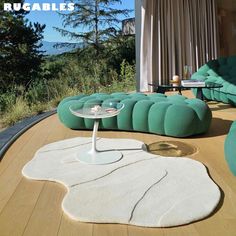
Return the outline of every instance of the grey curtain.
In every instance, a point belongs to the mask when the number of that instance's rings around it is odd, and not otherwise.
[[[174,75],[178,75],[183,78],[183,69],[185,65],[191,66],[193,72],[195,71],[208,60],[217,58],[218,54],[217,10],[216,0],[141,0],[141,8],[140,57],[140,72],[139,91],[150,91],[151,87],[147,83],[164,84],[168,84]]]

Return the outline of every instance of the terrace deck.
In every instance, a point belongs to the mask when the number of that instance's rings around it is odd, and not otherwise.
[[[213,120],[208,134],[190,138],[180,139],[142,133],[99,131],[99,137],[126,138],[136,139],[148,144],[162,140],[177,140],[195,145],[199,151],[190,157],[203,163],[207,166],[210,175],[213,179],[220,187],[222,191],[222,197],[220,205],[211,216],[203,220],[188,225],[170,228],[145,228],[132,226],[113,224],[98,224],[82,223],[71,220],[62,212],[61,206],[61,202],[67,190],[60,184],[52,182],[42,181],[32,181],[28,180],[22,176],[21,171],[22,167],[31,159],[36,151],[41,147],[46,144],[60,140],[80,136],[91,137],[91,131],[75,131],[65,128],[59,121],[56,115],[51,116],[34,126],[21,136],[9,149],[0,163],[0,236],[11,235],[48,236],[59,235],[104,236],[108,235],[121,236],[152,236],[157,235],[174,236],[217,235],[229,236],[236,235],[236,178],[231,173],[228,168],[224,158],[224,142],[226,135],[233,120],[236,120],[236,108],[230,108],[228,105],[211,102],[209,104],[213,113]],[[185,91],[185,96],[192,96],[190,91]]]

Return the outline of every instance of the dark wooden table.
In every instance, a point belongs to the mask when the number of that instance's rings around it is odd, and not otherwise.
[[[182,90],[185,89],[197,89],[196,98],[203,100],[204,100],[204,97],[202,89],[206,88],[211,89],[215,88],[219,88],[223,87],[223,85],[215,83],[207,83],[203,86],[191,86],[173,85],[164,85],[148,84],[154,88],[154,92],[161,93],[165,94],[165,92],[171,89],[177,89],[178,93],[178,94],[182,95]]]

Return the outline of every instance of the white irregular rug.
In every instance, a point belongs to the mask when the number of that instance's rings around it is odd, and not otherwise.
[[[25,177],[36,180],[44,180],[55,181],[60,183],[67,187],[68,191],[63,200],[62,207],[65,213],[74,220],[85,222],[130,224],[139,226],[152,227],[164,227],[175,226],[189,223],[204,218],[213,212],[219,202],[221,196],[219,188],[217,186],[208,175],[205,166],[199,162],[186,158],[180,158],[162,157],[145,152],[145,146],[141,141],[126,139],[98,139],[97,144],[99,150],[113,149],[120,150],[123,154],[123,158],[118,162],[107,165],[90,165],[81,163],[75,160],[77,152],[83,147],[91,145],[91,138],[79,138],[69,139],[47,145],[38,150],[33,159],[23,167],[22,173]]]

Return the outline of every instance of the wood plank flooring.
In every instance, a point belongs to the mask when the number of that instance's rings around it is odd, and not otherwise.
[[[61,185],[57,183],[42,181],[33,181],[25,179],[21,173],[22,168],[33,156],[36,151],[44,145],[56,141],[79,136],[91,137],[91,131],[75,131],[65,128],[59,121],[56,114],[42,121],[23,134],[9,149],[0,163],[0,236],[29,235],[52,236],[56,235],[63,236],[71,235],[82,236],[163,236],[202,236],[232,236],[236,235],[236,177],[231,174],[224,159],[224,142],[226,135],[233,120],[236,120],[236,108],[232,108],[224,104],[218,104],[210,101],[209,105],[213,112],[213,120],[208,134],[183,139],[179,139],[143,133],[100,131],[99,132],[99,137],[126,138],[136,139],[148,144],[162,140],[177,140],[191,144],[197,147],[199,151],[190,158],[200,161],[206,165],[210,175],[213,179],[220,187],[222,191],[222,199],[220,204],[214,214],[203,220],[188,225],[169,228],[147,228],[115,224],[93,224],[77,222],[70,219],[61,211],[61,202],[67,190]],[[186,96],[192,96],[190,92],[186,91]]]

